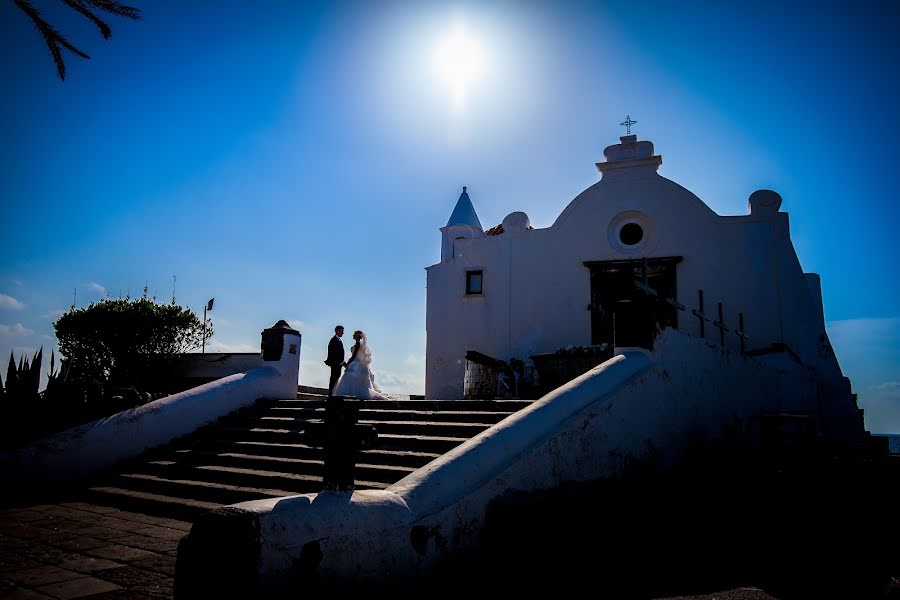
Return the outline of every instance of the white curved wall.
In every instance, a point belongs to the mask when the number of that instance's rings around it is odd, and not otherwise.
[[[284,350],[280,360],[267,362],[262,366],[190,389],[42,439],[14,452],[0,455],[0,464],[4,475],[33,480],[52,480],[76,478],[108,467],[187,434],[261,398],[296,398],[299,363],[300,335],[284,335]],[[287,351],[292,343],[296,351],[292,354]]]

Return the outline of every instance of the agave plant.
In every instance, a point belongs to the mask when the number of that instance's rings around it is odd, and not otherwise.
[[[42,347],[33,355],[31,362],[23,354],[17,366],[11,351],[7,372],[5,395],[9,401],[24,400],[38,397],[38,393],[40,381],[40,374],[42,359]]]
[[[56,369],[55,353],[51,350],[50,368],[48,375],[47,387],[44,392],[44,398],[56,396],[58,391],[62,389],[68,378],[69,366],[66,361],[61,360],[59,370]]]
[[[91,58],[72,44],[57,30],[41,16],[40,12],[36,9],[31,0],[10,0],[27,15],[43,38],[46,45],[56,65],[59,78],[65,80],[66,70],[62,50],[65,49],[82,58],[89,59]],[[111,28],[93,11],[98,10],[114,15],[136,20],[142,18],[139,9],[121,4],[115,0],[58,0],[73,10],[87,18],[96,26],[104,39],[109,39],[111,35]]]

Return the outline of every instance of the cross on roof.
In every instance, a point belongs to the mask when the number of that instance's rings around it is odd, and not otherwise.
[[[626,135],[631,135],[630,130],[631,126],[637,123],[636,119],[635,121],[630,119],[630,115],[627,115],[625,121],[619,124],[626,127]]]

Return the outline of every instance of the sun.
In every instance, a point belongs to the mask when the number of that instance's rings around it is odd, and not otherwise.
[[[479,40],[463,27],[458,27],[451,31],[436,45],[433,57],[434,71],[441,83],[450,88],[457,102],[463,102],[473,87],[482,76],[485,65],[485,55],[484,48]]]

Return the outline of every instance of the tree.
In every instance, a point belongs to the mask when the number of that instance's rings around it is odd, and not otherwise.
[[[191,311],[176,304],[158,304],[145,296],[139,299],[107,299],[83,308],[72,308],[58,318],[54,325],[61,355],[65,357],[69,380],[87,382],[109,381],[134,384],[166,367],[177,355],[200,347],[204,332],[203,322]],[[212,334],[211,323],[207,323],[206,335],[208,339]]]
[[[59,78],[65,80],[66,70],[62,52],[63,48],[85,59],[91,58],[72,44],[57,30],[45,20],[34,6],[31,0],[10,0],[28,16],[44,40],[56,65]],[[124,5],[115,0],[58,0],[73,10],[81,14],[97,26],[104,39],[109,39],[111,35],[111,29],[106,22],[99,18],[94,10],[98,10],[115,15],[137,20],[141,18],[140,9]]]

